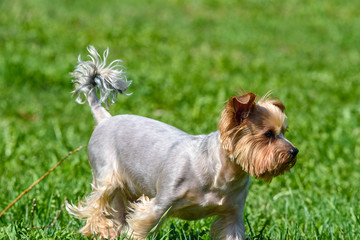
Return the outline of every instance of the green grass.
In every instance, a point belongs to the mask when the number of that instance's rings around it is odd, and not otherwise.
[[[300,150],[298,161],[291,172],[275,179],[270,184],[253,178],[245,210],[246,233],[254,239],[360,239],[360,13],[360,2],[355,0],[302,1],[248,0],[148,1],[144,0],[108,1],[103,3],[87,0],[72,1],[66,0],[53,1],[37,0],[28,1],[12,0],[0,0],[0,133],[0,209],[2,210],[25,189],[41,176],[63,156],[80,145],[86,145],[95,123],[87,106],[76,104],[70,93],[72,89],[70,75],[79,54],[86,55],[86,46],[91,44],[102,50],[110,46],[110,59],[121,58],[128,69],[128,78],[134,81],[129,91],[134,94],[129,97],[120,97],[119,102],[111,107],[111,114],[131,113],[158,119],[194,134],[208,133],[215,130],[224,101],[242,88],[263,95],[270,89],[285,103],[290,130],[287,136]],[[83,239],[76,231],[84,224],[63,211],[58,217],[54,226],[47,227],[57,215],[66,199],[76,202],[90,192],[91,172],[84,149],[69,158],[54,172],[20,200],[0,220],[0,239]],[[173,219],[165,223],[156,239],[210,239],[208,232],[212,219],[188,222]],[[34,197],[37,205],[32,214]]]

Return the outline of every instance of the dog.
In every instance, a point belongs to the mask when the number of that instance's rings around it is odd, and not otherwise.
[[[232,97],[227,102],[221,114],[218,130],[206,135],[191,135],[162,122],[137,115],[123,115],[111,116],[106,109],[117,100],[117,94],[130,95],[125,93],[131,83],[126,77],[126,70],[118,59],[106,66],[108,48],[101,57],[94,47],[88,46],[90,60],[82,61],[79,54],[78,64],[72,74],[75,85],[74,93],[79,103],[88,102],[97,124],[88,144],[87,152],[93,175],[92,192],[79,206],[67,203],[66,208],[69,213],[80,219],[86,220],[86,225],[79,231],[86,236],[99,236],[103,238],[113,238],[126,235],[134,239],[144,239],[162,224],[166,218],[173,217],[188,220],[193,220],[217,215],[210,232],[212,239],[240,240],[246,238],[243,216],[244,206],[250,182],[250,175],[270,182],[272,178],[290,170],[296,162],[298,149],[284,137],[287,127],[284,103],[267,95],[260,98],[251,92]]]

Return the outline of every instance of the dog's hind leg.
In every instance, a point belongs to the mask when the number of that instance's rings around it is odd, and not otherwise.
[[[87,197],[83,203],[80,203],[78,207],[68,203],[66,207],[69,213],[73,214],[77,218],[86,220],[86,224],[80,231],[83,235],[88,236],[96,235],[105,238],[113,238],[118,236],[125,221],[125,209],[122,197],[121,196],[119,187],[113,184],[101,184],[98,180],[93,186],[93,192]]]
[[[123,233],[127,232],[126,233],[130,238],[139,239],[145,239],[149,234],[153,228],[160,225],[166,216],[165,215],[168,208],[161,207],[155,204],[156,199],[154,198],[150,199],[143,195],[135,202],[129,204],[129,211],[126,217],[127,224],[128,228],[124,228]]]

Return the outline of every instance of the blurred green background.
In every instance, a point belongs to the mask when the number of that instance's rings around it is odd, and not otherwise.
[[[93,45],[101,51],[110,48],[109,59],[122,59],[128,71],[127,78],[134,81],[129,90],[133,95],[129,97],[120,96],[119,101],[109,110],[113,114],[131,113],[161,120],[193,134],[215,132],[222,108],[227,99],[243,89],[263,95],[270,90],[285,103],[290,129],[286,136],[300,149],[298,161],[292,171],[267,183],[253,178],[245,210],[245,222],[248,235],[255,239],[360,239],[360,72],[360,1],[352,0],[305,1],[227,0],[174,0],[164,1],[156,0],[90,1],[0,0],[0,136],[0,209],[2,210],[26,188],[41,176],[63,156],[80,145],[86,145],[95,124],[88,106],[76,104],[71,94],[73,88],[70,75],[79,54],[86,58],[86,46]],[[90,192],[91,172],[86,156],[86,151],[82,150],[69,158],[54,172],[20,200],[0,220],[0,239],[82,239],[76,232],[83,223],[69,216],[64,209],[60,214],[65,198],[76,203]],[[212,219],[189,222],[174,219],[165,223],[156,239],[210,239],[208,232]],[[37,205],[31,214],[34,197]],[[57,217],[55,225],[47,227]]]

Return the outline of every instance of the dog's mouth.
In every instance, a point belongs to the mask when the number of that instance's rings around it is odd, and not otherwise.
[[[290,169],[296,164],[297,158],[296,156],[290,156],[288,159],[283,165],[285,165],[285,169],[286,168]]]
[[[297,159],[297,155],[299,151],[297,148],[293,147],[294,148],[290,149],[288,156],[287,161],[284,161],[284,162],[279,168],[274,170],[275,174],[276,174],[275,176],[282,174],[290,170],[296,163]]]
[[[296,156],[292,156],[285,162],[277,168],[272,170],[267,171],[256,176],[254,177],[261,179],[262,179],[268,182],[271,182],[272,178],[283,174],[290,171],[291,168],[295,165],[297,160]]]
[[[296,164],[297,158],[296,156],[291,156],[288,160],[288,161],[283,164],[277,169],[276,168],[274,172],[275,176],[276,176],[280,175],[286,172],[290,171],[291,168]]]
[[[297,157],[293,157],[292,159],[291,157],[289,164],[288,164],[291,169],[296,163],[297,159]]]

